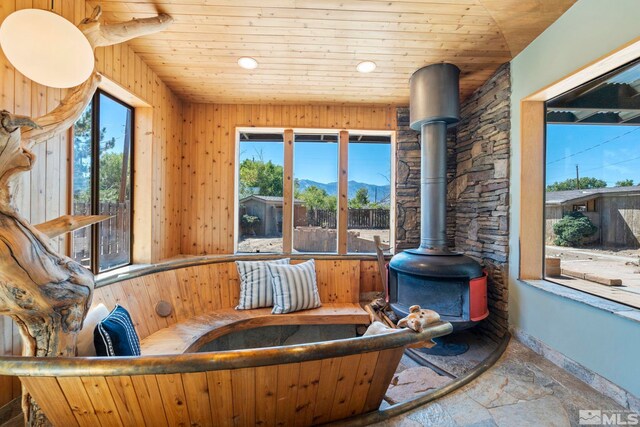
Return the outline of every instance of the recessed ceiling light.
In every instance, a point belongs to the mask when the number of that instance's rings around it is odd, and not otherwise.
[[[358,64],[356,68],[358,72],[365,73],[369,73],[375,70],[376,66],[375,62],[369,61],[363,61]]]
[[[248,57],[240,57],[237,62],[239,66],[245,69],[254,69],[258,67],[258,63],[254,58]]]

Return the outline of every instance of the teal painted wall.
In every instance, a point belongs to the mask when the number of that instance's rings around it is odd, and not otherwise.
[[[512,90],[511,153],[510,278],[509,312],[511,326],[520,329],[589,369],[608,379],[635,395],[640,397],[640,323],[617,315],[540,290],[518,281],[519,249],[520,148],[520,102],[522,98],[558,80],[629,42],[640,37],[640,0],[580,0],[515,58],[511,61]]]
[[[636,396],[640,396],[640,322],[615,315],[610,312],[552,294],[548,292],[523,283],[518,283],[511,288],[510,310],[511,324],[531,335],[573,360],[611,381]]]

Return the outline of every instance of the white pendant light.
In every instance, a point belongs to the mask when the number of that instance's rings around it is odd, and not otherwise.
[[[68,88],[76,86],[87,80],[93,72],[95,61],[93,50],[88,40],[78,28],[62,17],[50,11],[37,9],[23,9],[10,14],[4,21],[0,27],[0,46],[10,63],[21,73],[37,83],[54,88]]]

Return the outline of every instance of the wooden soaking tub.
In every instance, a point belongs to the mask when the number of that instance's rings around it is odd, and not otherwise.
[[[368,324],[368,315],[359,307],[362,259],[315,257],[322,308],[284,315],[271,315],[267,309],[240,311],[233,310],[238,298],[238,281],[234,261],[238,257],[215,257],[162,264],[100,283],[94,298],[94,304],[103,303],[109,307],[118,304],[128,308],[141,339],[143,355],[139,357],[104,358],[56,358],[0,357],[0,375],[17,375],[55,426],[92,426],[259,425],[308,425],[321,424],[377,410],[406,346],[450,333],[452,329],[450,323],[440,322],[419,333],[404,329],[384,335],[352,338],[295,345],[239,350],[193,353],[206,342],[229,332],[268,325],[313,324]],[[173,308],[168,316],[160,316],[154,308],[161,301],[168,302]]]

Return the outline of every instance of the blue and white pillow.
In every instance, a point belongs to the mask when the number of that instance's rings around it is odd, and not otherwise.
[[[268,272],[267,265],[271,264],[278,265],[289,265],[290,259],[288,258],[270,261],[236,261],[237,268],[240,281],[240,292],[239,303],[236,310],[252,309],[264,307],[271,307],[273,304],[273,292],[271,278]]]
[[[127,310],[121,306],[116,305],[114,309],[110,312],[108,316],[98,323],[94,331],[94,343],[97,356],[137,356],[141,355],[139,339],[130,316]]]
[[[281,265],[271,264],[267,266],[271,277],[273,288],[273,305],[272,314],[281,314],[320,307],[321,303],[319,296],[315,268],[315,261],[312,259],[303,263],[294,265]]]

